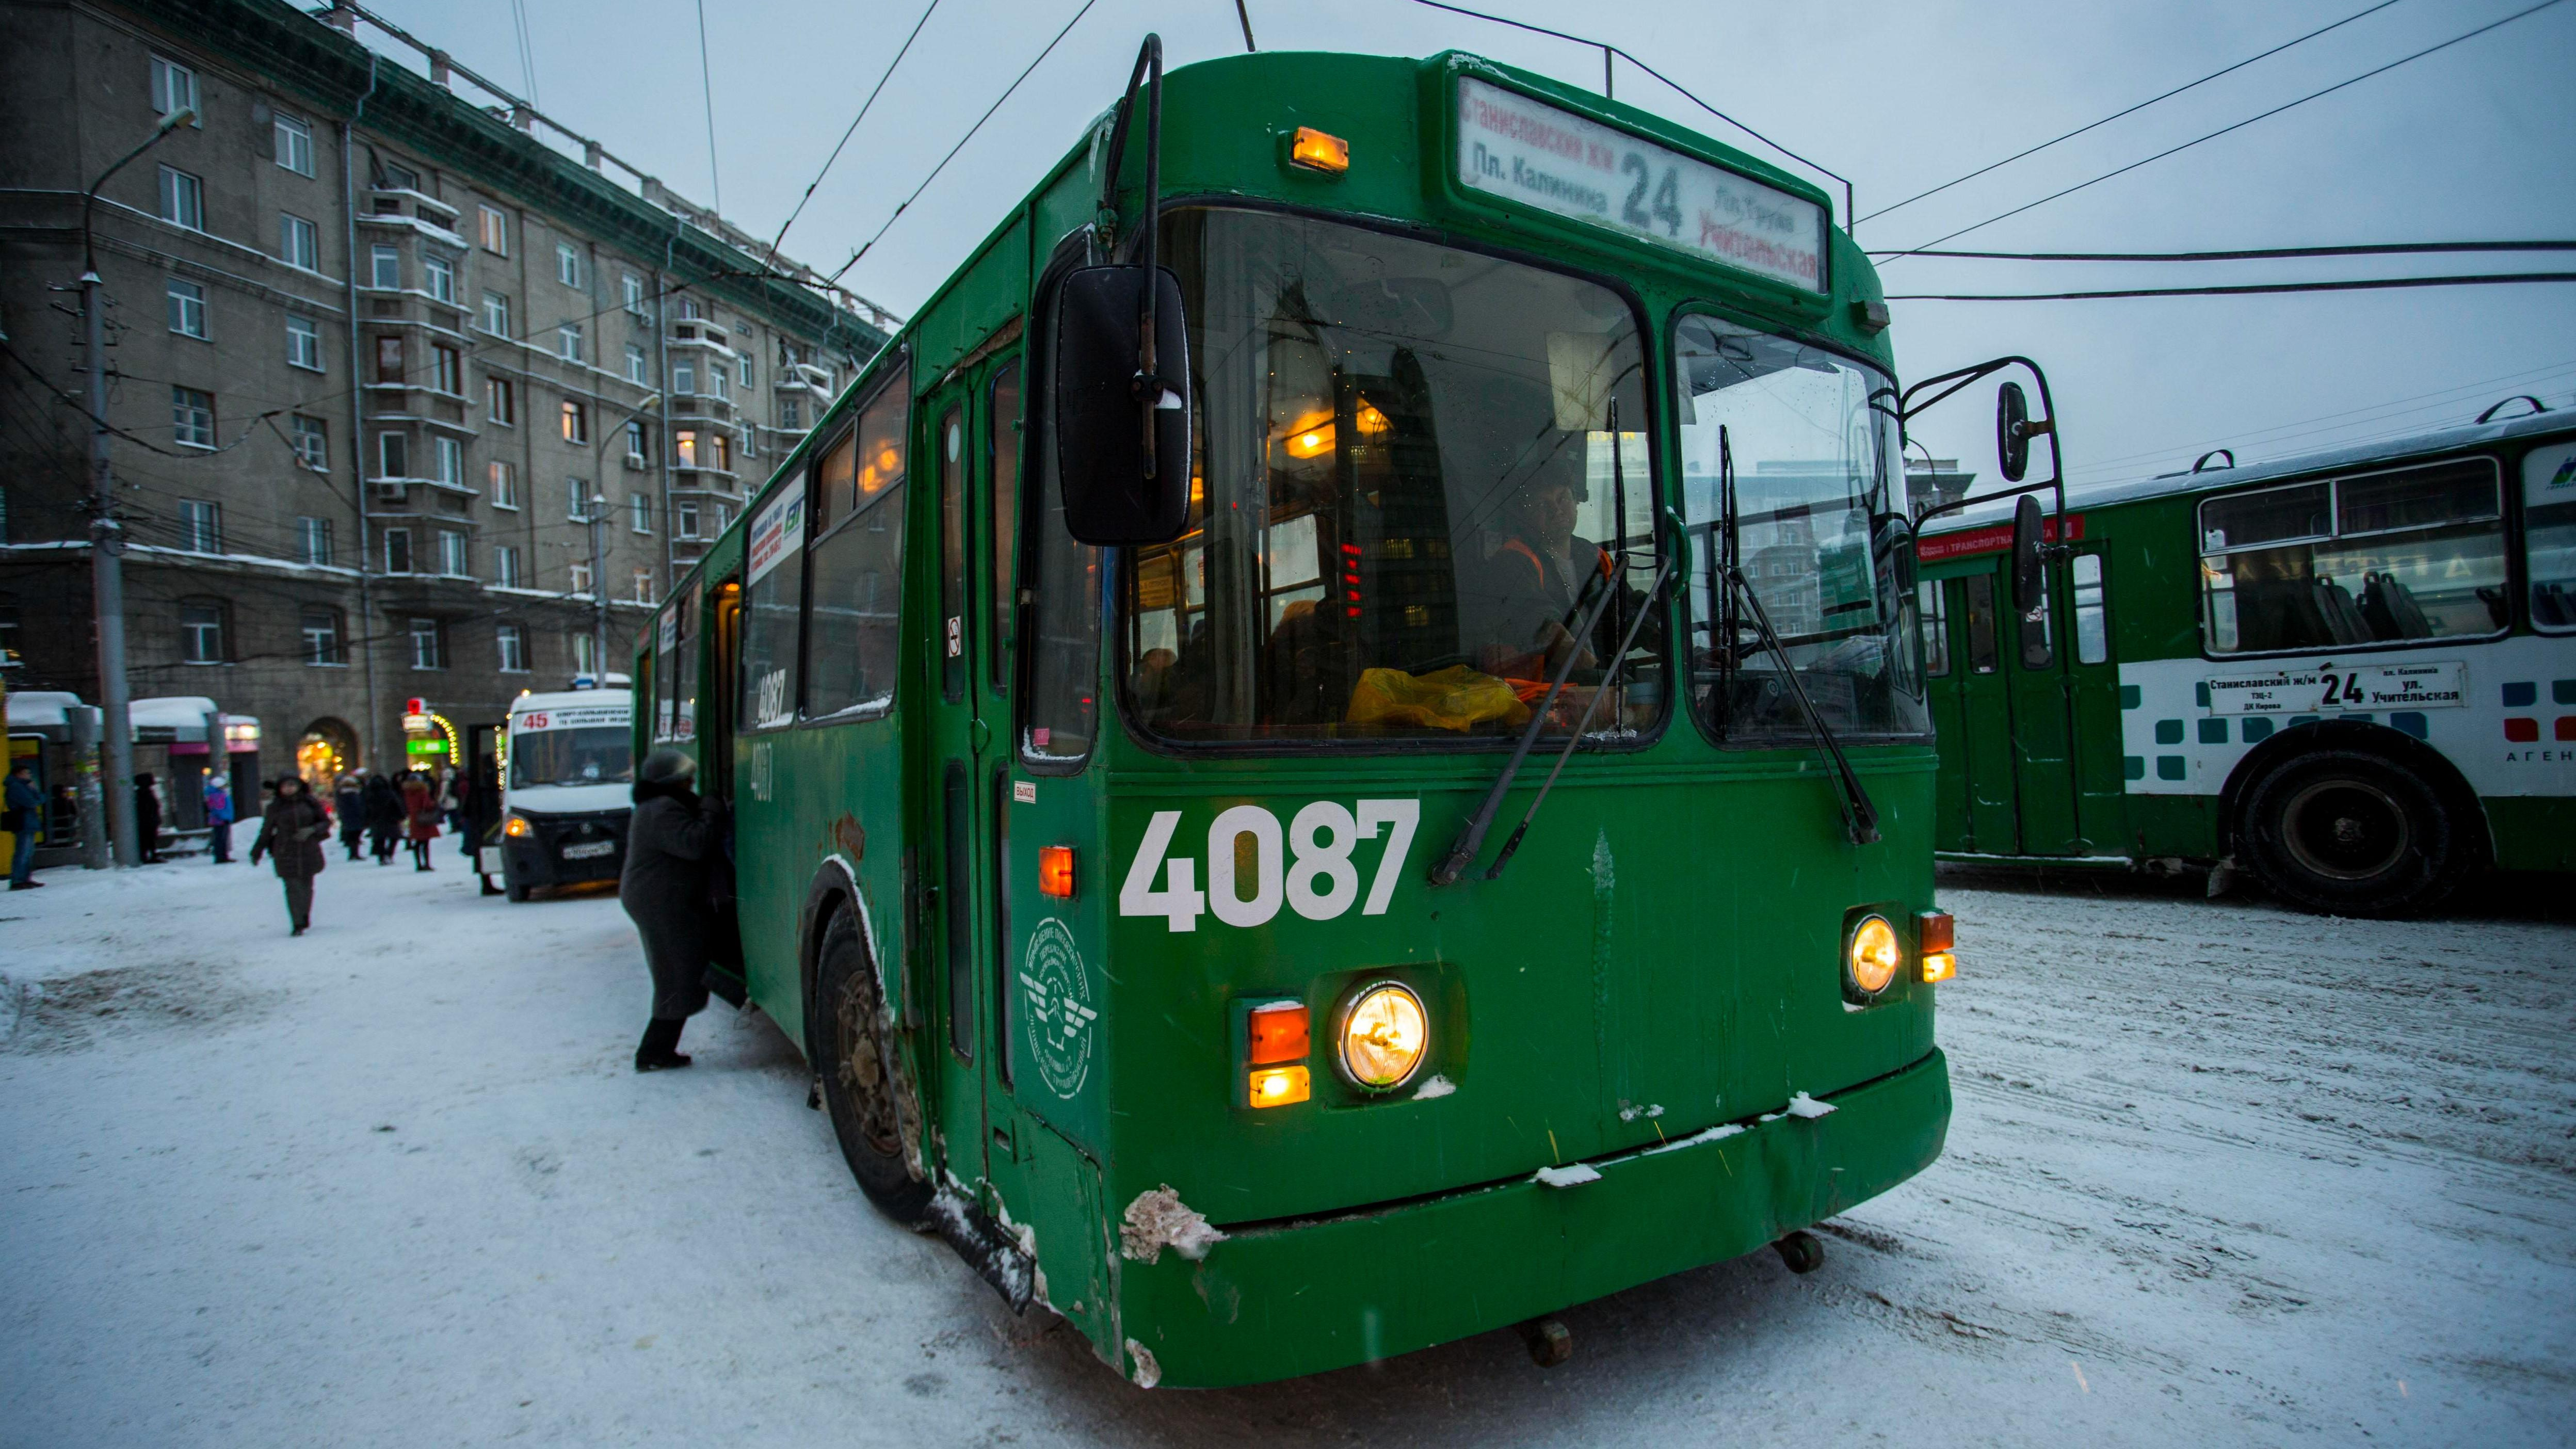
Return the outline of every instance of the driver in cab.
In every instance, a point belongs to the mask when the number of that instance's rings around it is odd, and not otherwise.
[[[1480,650],[1476,665],[1485,672],[1523,684],[1536,680],[1540,688],[1572,656],[1575,669],[1599,667],[1601,654],[1616,647],[1616,635],[1605,645],[1576,639],[1573,629],[1599,589],[1611,583],[1615,566],[1604,549],[1575,533],[1579,504],[1573,484],[1562,478],[1540,478],[1520,486],[1505,507],[1505,541],[1486,559],[1486,591],[1491,602],[1492,640]],[[1601,625],[1613,623],[1606,610]]]

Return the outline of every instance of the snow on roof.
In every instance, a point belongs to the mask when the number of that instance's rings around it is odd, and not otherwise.
[[[206,714],[216,712],[218,707],[211,698],[199,696],[171,696],[136,699],[131,702],[129,713],[131,726],[138,730],[148,728],[196,729],[201,739]]]
[[[28,728],[67,727],[66,708],[83,704],[75,693],[64,691],[13,691],[6,696],[6,718],[9,725]]]
[[[2215,490],[2305,474],[2368,465],[2416,455],[2454,451],[2537,434],[2576,429],[2576,415],[2564,411],[2525,415],[2489,424],[2449,428],[2277,458],[2236,467],[2217,468],[2068,490],[2068,509],[2104,507],[2149,498]],[[2010,519],[2013,500],[2005,499],[1964,510],[1925,526],[1927,537]]]
[[[632,708],[632,692],[626,689],[587,689],[525,694],[512,699],[509,706],[512,713],[535,709],[555,710],[588,707]]]

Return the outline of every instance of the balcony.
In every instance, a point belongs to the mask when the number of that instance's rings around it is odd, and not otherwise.
[[[686,319],[673,323],[668,345],[675,349],[685,348],[715,353],[729,362],[738,355],[728,346],[729,334],[721,326],[703,319]]]
[[[360,227],[411,231],[464,251],[468,244],[455,228],[459,213],[457,209],[417,191],[401,188],[381,187],[370,191],[367,207],[356,219]]]

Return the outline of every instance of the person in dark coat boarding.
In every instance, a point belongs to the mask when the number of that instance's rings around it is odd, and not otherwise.
[[[325,867],[324,843],[331,828],[321,802],[313,797],[299,776],[289,775],[279,778],[271,801],[264,809],[261,827],[250,849],[249,860],[255,867],[264,852],[272,857],[275,872],[282,883],[292,928],[291,935],[301,936],[309,927],[314,877]]]
[[[663,748],[649,754],[638,771],[619,892],[620,900],[641,935],[653,986],[653,1008],[635,1060],[638,1072],[689,1066],[692,1058],[676,1051],[687,1018],[707,1005],[705,972],[709,962],[710,860],[721,846],[717,804],[701,800],[693,788],[695,762],[679,751]]]

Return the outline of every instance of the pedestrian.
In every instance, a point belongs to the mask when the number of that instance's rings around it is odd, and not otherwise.
[[[720,835],[717,803],[701,800],[693,789],[694,761],[678,751],[664,748],[651,751],[638,771],[619,895],[642,940],[653,985],[653,1006],[635,1061],[638,1072],[687,1067],[692,1059],[676,1051],[687,1018],[706,1006],[709,923],[709,861]]]
[[[160,863],[159,842],[162,818],[160,801],[155,790],[155,776],[148,771],[134,775],[134,811],[138,862],[145,864]]]
[[[403,807],[401,798],[385,775],[378,773],[369,778],[364,791],[364,816],[370,839],[371,854],[380,866],[390,864],[403,823]]]
[[[430,842],[439,835],[438,808],[435,793],[425,773],[416,771],[408,774],[403,782],[402,793],[409,849],[418,871],[428,871],[434,868],[430,859]]]
[[[204,809],[209,828],[209,845],[212,863],[221,864],[232,863],[231,846],[231,833],[234,820],[234,809],[228,788],[220,775],[209,774],[203,792]]]
[[[45,883],[34,880],[31,874],[38,833],[42,825],[44,798],[34,783],[32,766],[24,760],[16,763],[5,779],[5,820],[15,842],[14,856],[9,869],[10,891],[40,888]]]
[[[281,880],[294,937],[309,929],[314,877],[324,868],[329,822],[321,803],[310,794],[300,776],[290,775],[279,778],[249,853],[249,861],[256,866],[264,852],[271,856],[276,875]]]
[[[366,828],[365,799],[359,777],[353,773],[341,776],[336,786],[334,801],[341,844],[345,847],[348,861],[354,862],[358,860]]]

